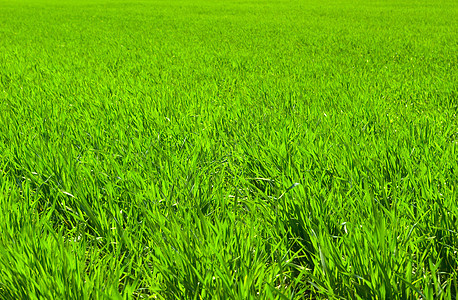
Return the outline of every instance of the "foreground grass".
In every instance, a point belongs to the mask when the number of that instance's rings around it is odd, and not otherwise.
[[[123,298],[208,299],[300,298],[456,299],[458,266],[457,147],[457,5],[453,2],[398,1],[370,3],[342,0],[338,3],[283,1],[208,2],[190,1],[36,1],[6,1],[0,8],[0,299],[66,299]]]

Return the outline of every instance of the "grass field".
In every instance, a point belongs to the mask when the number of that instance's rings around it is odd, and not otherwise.
[[[456,299],[458,283],[458,95],[458,2],[452,1],[281,0],[277,1],[129,0],[1,0],[0,5],[0,299],[442,299]]]

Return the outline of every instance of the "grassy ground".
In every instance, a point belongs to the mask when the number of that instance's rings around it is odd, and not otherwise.
[[[4,0],[0,5],[0,299],[147,299],[304,299],[308,298],[383,299],[456,299],[458,276],[458,222],[457,189],[458,123],[457,118],[458,6],[455,1],[226,1],[180,0],[104,1]]]

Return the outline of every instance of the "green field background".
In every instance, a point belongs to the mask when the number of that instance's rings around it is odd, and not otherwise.
[[[0,299],[456,299],[458,280],[458,118],[458,3],[454,1],[320,1],[136,0],[114,1],[0,0]]]

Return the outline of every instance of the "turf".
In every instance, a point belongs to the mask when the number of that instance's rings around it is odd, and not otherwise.
[[[410,1],[306,0],[302,1],[104,0],[64,1],[50,0],[2,0],[0,8],[0,299],[456,299],[458,280],[458,194],[457,189],[458,123],[457,119],[458,5],[455,1]]]

